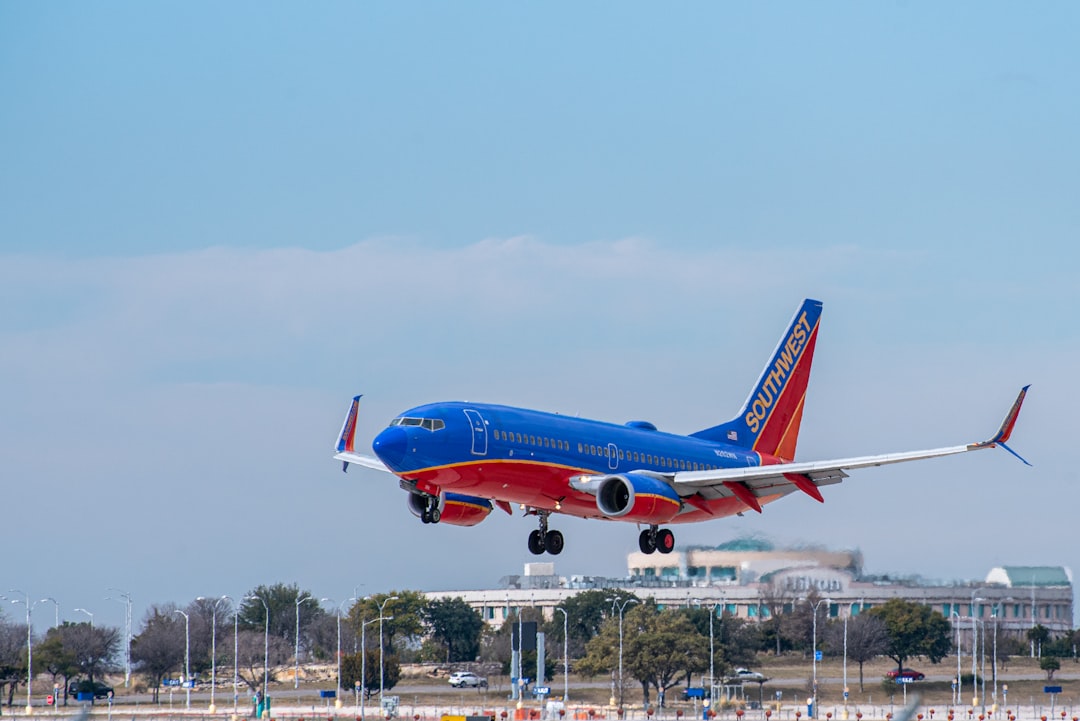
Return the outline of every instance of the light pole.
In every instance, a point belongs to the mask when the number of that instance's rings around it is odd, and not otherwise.
[[[382,616],[366,621],[361,618],[362,623],[361,642],[361,662],[362,666],[361,671],[360,715],[361,721],[364,721],[366,712],[365,709],[365,704],[367,692],[366,685],[366,629],[367,625],[377,622],[381,622]]]
[[[262,689],[264,705],[268,690],[268,640],[269,618],[269,609],[267,603],[261,596],[246,596],[244,600],[259,600],[264,607],[265,611],[264,642],[264,683]]]
[[[27,692],[26,713],[29,715],[32,711],[32,695],[31,688],[33,676],[32,669],[32,609],[39,601],[31,603],[28,594],[16,589],[11,589],[8,593],[15,593],[23,595],[26,599],[8,599],[12,603],[23,603],[26,607],[27,641],[28,660],[27,681]]]
[[[814,603],[810,604],[813,612],[812,623],[812,713],[812,717],[817,718],[817,701],[816,697],[818,688],[816,672],[817,664],[816,633],[816,627],[817,611],[820,604],[823,603],[831,604],[831,599],[827,598],[823,598]]]
[[[131,633],[132,617],[132,601],[130,593],[117,588],[109,588],[108,591],[116,591],[123,600],[106,597],[106,600],[115,600],[125,604],[125,654],[124,658],[125,670],[125,688],[130,686],[131,665],[130,658]]]
[[[377,603],[379,610],[379,630],[380,636],[379,640],[380,650],[380,693],[379,697],[380,709],[384,708],[383,707],[384,679],[383,623],[384,617],[384,607],[390,602],[399,598],[398,596],[390,596],[381,603]]]
[[[852,601],[849,604],[848,614],[844,616],[843,637],[843,695],[845,711],[844,712],[844,719],[848,718],[846,709],[849,691],[847,667],[848,629],[848,623],[849,619],[853,614],[853,610],[856,602]],[[861,598],[858,602],[861,612],[865,600]]]
[[[715,656],[714,651],[714,620],[717,608],[722,602],[706,605],[710,610],[709,624],[710,650],[709,679],[710,679],[710,701],[712,698],[712,688],[715,684],[714,661]],[[700,607],[702,605],[700,601],[694,602]]]
[[[55,615],[54,628],[59,626],[59,605],[58,601],[51,597],[47,597],[40,600],[43,602],[48,601],[54,604]]]
[[[962,699],[961,676],[961,658],[960,635],[961,615],[956,611],[952,611],[949,617],[955,616],[957,620],[954,625],[956,638],[956,650],[957,668],[956,677],[954,685],[954,694],[953,705],[959,705]]]
[[[216,615],[218,603],[223,600],[229,599],[230,600],[228,596],[224,596],[212,600],[212,670],[211,695],[209,711],[212,715],[216,710],[215,698],[216,680]],[[196,597],[198,601],[211,600],[205,597]]]
[[[568,613],[563,607],[556,606],[554,610],[562,613],[564,617],[564,647],[563,651],[564,663],[564,691],[563,698],[564,708],[568,701],[568,670],[569,666],[568,661]]]
[[[84,608],[74,608],[73,610],[76,612],[80,612],[88,615],[91,629],[93,629],[94,624],[93,617],[94,619],[94,614],[88,610]]]
[[[234,708],[234,715],[238,714],[238,622],[239,604],[233,605],[234,625],[234,652],[233,656],[234,662],[233,690]],[[228,596],[223,596],[222,599],[228,599],[231,605],[235,602]]]
[[[624,611],[627,605],[638,602],[637,598],[627,598],[620,604],[618,598],[610,598],[606,600],[612,601],[613,607],[618,609],[619,619],[618,629],[619,635],[619,672],[618,676],[619,688],[619,707],[623,707],[623,617]]]
[[[184,683],[186,695],[186,708],[190,710],[190,692],[191,688],[190,665],[190,623],[189,614],[181,610],[177,609],[173,612],[182,615],[185,619],[185,678]]]
[[[975,613],[976,609],[976,602],[980,602],[984,600],[983,598],[974,596],[977,591],[973,590],[971,594],[971,602],[970,609],[972,624],[972,635],[973,633],[972,645],[972,707],[975,707],[978,703],[977,670],[977,659],[978,631],[976,617]]]
[[[296,630],[294,656],[294,689],[297,689],[299,684],[298,673],[299,640],[300,624],[300,604],[307,600],[311,600],[312,596],[308,595],[297,598],[295,603],[296,607]]]
[[[357,599],[349,598],[337,605],[336,619],[337,623],[337,652],[336,656],[337,662],[337,676],[335,700],[335,707],[339,709],[342,705],[341,696],[341,619],[344,604]],[[326,601],[334,603],[333,599],[327,598],[321,598],[320,603]]]

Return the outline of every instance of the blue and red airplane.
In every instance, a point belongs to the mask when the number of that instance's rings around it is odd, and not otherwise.
[[[471,526],[480,522],[497,506],[510,514],[513,503],[539,520],[539,528],[529,533],[528,549],[535,554],[562,552],[564,536],[547,525],[553,513],[634,523],[643,526],[638,543],[643,553],[670,553],[675,546],[673,531],[661,526],[714,519],[754,510],[797,490],[823,503],[820,487],[841,482],[850,470],[950,455],[1000,446],[1027,463],[1006,446],[1029,386],[1023,387],[996,434],[987,441],[928,450],[810,462],[794,462],[806,393],[822,310],[821,302],[807,299],[801,304],[739,413],[730,421],[684,436],[663,432],[647,421],[632,421],[621,425],[508,406],[465,402],[445,402],[419,406],[403,413],[373,439],[374,458],[356,452],[355,433],[360,395],[354,398],[341,430],[335,460],[393,473],[408,494],[408,508],[424,522]]]

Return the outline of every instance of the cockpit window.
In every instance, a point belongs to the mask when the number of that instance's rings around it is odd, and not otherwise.
[[[445,425],[444,421],[440,419],[429,419],[405,417],[401,417],[392,420],[389,425],[392,426],[400,426],[421,427],[433,432],[444,429]]]

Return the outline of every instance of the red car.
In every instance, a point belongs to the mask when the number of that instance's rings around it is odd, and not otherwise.
[[[908,679],[912,681],[919,681],[924,680],[925,675],[922,673],[909,668],[905,668],[899,672],[895,669],[888,671],[886,677],[891,679],[895,679],[899,678]]]

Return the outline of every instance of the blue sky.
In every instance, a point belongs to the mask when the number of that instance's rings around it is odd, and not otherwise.
[[[615,421],[645,417],[666,430],[692,433],[736,412],[798,301],[811,296],[826,303],[799,453],[804,460],[966,443],[991,435],[1020,385],[1034,384],[1013,444],[1036,465],[1030,470],[999,451],[860,473],[826,492],[826,505],[789,497],[757,516],[676,528],[677,543],[717,543],[743,533],[864,550],[868,569],[948,579],[982,577],[996,563],[1080,565],[1069,531],[1079,497],[1072,457],[1080,345],[1077,328],[1080,135],[1080,12],[1074,4],[934,3],[430,4],[406,3],[0,3],[0,416],[4,533],[14,548],[2,574],[9,585],[121,622],[122,606],[101,600],[110,586],[131,591],[138,607],[290,581],[335,598],[399,588],[474,588],[521,571],[532,521],[496,514],[474,529],[421,526],[392,479],[359,470],[342,475],[330,451],[350,396],[364,392],[360,436],[369,438],[400,410],[431,400],[467,399],[526,405]],[[558,572],[621,575],[637,534],[633,526],[566,520]]]

